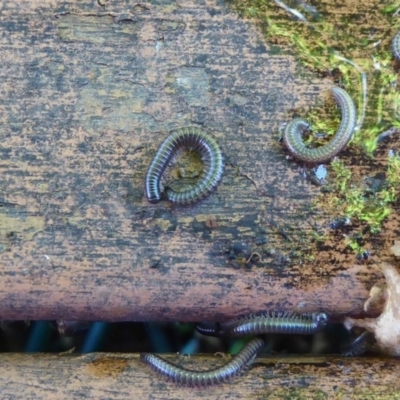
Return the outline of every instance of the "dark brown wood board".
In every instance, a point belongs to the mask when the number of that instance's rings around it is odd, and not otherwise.
[[[374,397],[389,399],[397,398],[400,388],[398,380],[400,366],[397,359],[364,358],[342,359],[331,357],[279,357],[259,358],[249,371],[229,383],[207,388],[185,388],[165,381],[142,364],[136,355],[94,354],[79,356],[30,355],[2,354],[0,366],[0,385],[2,398],[49,398],[68,399],[72,398],[123,399],[131,398],[150,399],[188,399],[198,399],[206,397],[212,399],[280,399],[284,398],[319,399],[363,399]],[[222,364],[221,357],[213,356],[193,358],[171,356],[167,359],[177,361],[190,368],[199,369]]]
[[[143,3],[124,1],[83,1],[17,1],[0,3],[0,94],[0,315],[2,319],[155,320],[217,320],[260,310],[305,311],[322,310],[337,316],[344,314],[360,315],[372,284],[383,279],[378,267],[357,263],[353,253],[345,260],[332,252],[327,272],[322,265],[304,262],[300,257],[309,247],[309,234],[316,226],[327,226],[323,210],[314,209],[311,204],[321,190],[303,177],[302,166],[288,159],[278,140],[279,127],[300,107],[322,101],[333,82],[311,74],[287,54],[266,43],[257,29],[230,10],[223,1],[155,1]],[[186,208],[164,202],[152,205],[145,199],[143,182],[150,161],[170,129],[190,125],[204,127],[218,139],[226,156],[226,171],[217,191],[200,203]],[[258,267],[246,268],[244,259],[261,248],[267,256]]]

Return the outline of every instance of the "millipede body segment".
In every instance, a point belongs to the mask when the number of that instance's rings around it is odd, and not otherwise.
[[[166,199],[176,204],[186,205],[195,203],[207,197],[218,185],[222,178],[224,170],[224,158],[221,150],[216,140],[210,135],[204,131],[196,127],[186,127],[171,131],[169,136],[164,140],[150,164],[145,179],[145,190],[148,201],[152,203],[156,203],[160,201],[162,197],[160,185],[161,178],[168,165],[176,154],[183,149],[194,151],[199,153],[203,164],[203,170],[197,183],[188,189],[180,191],[176,191],[168,187],[164,190]]]

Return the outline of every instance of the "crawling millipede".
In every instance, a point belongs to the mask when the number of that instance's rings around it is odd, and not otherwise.
[[[197,326],[197,330],[205,335],[218,336],[228,336],[235,337],[249,335],[277,333],[282,334],[312,334],[320,330],[326,325],[327,317],[325,313],[314,312],[316,313],[300,314],[272,312],[270,313],[265,313],[252,315],[239,319],[218,324],[215,328],[206,327],[201,324]]]
[[[246,318],[221,324],[221,332],[224,334],[237,337],[238,336],[273,333],[288,334],[311,334],[321,329],[326,325],[327,317],[324,313],[299,314],[285,313],[275,313],[273,312],[268,314],[252,315]]]
[[[224,169],[224,160],[223,155],[217,142],[214,138],[202,130],[196,127],[186,127],[171,131],[169,136],[164,140],[150,164],[145,179],[145,190],[148,201],[155,204],[161,200],[160,181],[162,176],[173,157],[182,149],[188,149],[199,153],[204,166],[202,173],[196,185],[182,191],[176,191],[168,187],[165,188],[165,195],[167,199],[173,203],[184,205],[191,204],[201,200],[209,195],[217,186],[221,180]]]
[[[141,354],[140,358],[144,362],[149,365],[152,369],[178,384],[195,387],[208,386],[221,383],[226,381],[241,373],[245,368],[249,366],[259,351],[266,343],[261,339],[257,338],[250,341],[239,353],[223,366],[207,371],[195,371],[179,367],[154,354]]]

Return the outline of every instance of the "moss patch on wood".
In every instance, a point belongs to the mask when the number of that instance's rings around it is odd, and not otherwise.
[[[381,230],[383,222],[397,204],[399,188],[399,157],[391,151],[383,161],[384,166],[379,165],[381,175],[380,180],[371,176],[376,165],[374,160],[381,133],[390,130],[396,133],[400,128],[399,116],[400,94],[398,87],[398,63],[392,59],[391,40],[400,27],[399,5],[389,1],[369,0],[361,3],[349,0],[342,0],[334,3],[322,0],[313,3],[286,1],[286,10],[273,2],[262,0],[248,0],[244,1],[230,0],[231,7],[243,17],[257,24],[277,53],[286,52],[294,53],[299,62],[321,76],[329,76],[335,84],[344,87],[356,102],[359,114],[359,126],[350,145],[351,149],[340,155],[344,162],[336,161],[331,164],[329,182],[315,203],[316,207],[325,209],[337,219],[346,219],[353,229],[344,236],[344,243],[359,255],[365,253],[365,243]],[[329,136],[334,134],[338,124],[338,113],[329,101],[320,106],[294,111],[310,120],[314,132],[325,132],[324,137],[309,138],[308,142],[319,145],[329,140]],[[367,163],[367,171],[361,165]]]

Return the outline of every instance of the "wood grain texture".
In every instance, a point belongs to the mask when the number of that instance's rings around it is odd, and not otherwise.
[[[133,398],[148,399],[188,399],[188,389],[165,381],[142,364],[136,355],[94,354],[82,356],[67,356],[2,354],[0,365],[0,393],[3,398],[23,399],[30,398],[49,398],[68,399],[72,398],[121,399]],[[400,365],[395,359],[364,358],[342,359],[331,357],[270,357],[257,358],[251,369],[230,383],[203,389],[190,388],[190,399],[198,399],[206,397],[212,399],[272,399],[293,398],[334,399],[398,398]],[[166,356],[172,360],[193,369],[208,368],[219,365],[224,361],[219,357],[204,356],[188,357]]]
[[[329,273],[318,263],[307,265],[299,256],[310,250],[313,226],[327,226],[325,213],[313,209],[310,204],[320,190],[304,179],[299,165],[288,160],[277,139],[280,124],[291,116],[291,110],[321,100],[333,83],[308,74],[289,56],[269,47],[254,27],[239,18],[220,1],[154,1],[147,3],[108,1],[103,8],[97,1],[27,1],[0,2],[0,52],[2,59],[0,70],[0,138],[0,316],[5,319],[156,320],[217,320],[260,310],[305,311],[321,310],[337,316],[343,314],[360,315],[370,287],[383,277],[376,266],[355,264],[354,255],[329,258]],[[175,207],[165,202],[153,206],[145,200],[143,183],[148,164],[170,128],[196,124],[210,130],[217,137],[227,158],[226,172],[216,193],[194,207]],[[244,261],[253,250],[264,254],[260,268],[245,269]]]

